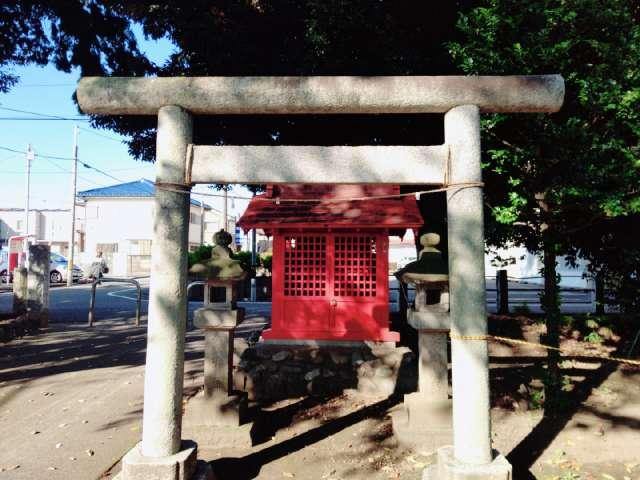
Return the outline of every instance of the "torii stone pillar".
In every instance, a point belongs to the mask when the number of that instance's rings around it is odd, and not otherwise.
[[[190,198],[188,194],[169,191],[157,186],[155,194],[154,215],[154,237],[152,247],[151,281],[149,292],[148,332],[145,375],[142,441],[123,458],[121,480],[164,479],[185,480],[191,478],[195,470],[197,449],[193,442],[181,442],[181,431],[184,366],[184,350],[187,308],[186,292],[189,215]],[[183,185],[188,145],[192,140],[192,116],[179,106],[164,106],[159,109],[156,151],[156,182],[177,185]]]
[[[511,480],[511,467],[504,456],[493,457],[491,441],[488,352],[488,345],[485,341],[465,340],[455,337],[487,335],[487,325],[484,257],[483,193],[480,186],[463,185],[482,182],[480,138],[480,121],[479,108],[474,105],[462,105],[449,110],[445,115],[445,141],[450,147],[450,183],[461,187],[447,191],[447,211],[451,335],[453,420],[454,446],[439,448],[437,463],[425,470],[424,480],[457,480],[476,479]]]

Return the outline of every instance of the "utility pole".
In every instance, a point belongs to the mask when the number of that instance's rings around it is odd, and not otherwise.
[[[228,231],[228,206],[227,208],[228,198],[227,185],[225,185],[224,194],[223,218],[223,229],[224,231]]]
[[[200,219],[200,246],[204,245],[204,241],[205,219],[205,214],[204,201],[200,201],[200,214],[201,212]]]
[[[29,213],[30,191],[30,171],[31,163],[34,159],[35,156],[30,143],[29,143],[25,157],[26,163],[26,174],[25,197],[24,235],[25,237],[23,241],[24,261],[24,266],[28,268],[29,244]]]
[[[76,203],[77,174],[78,152],[78,142],[79,130],[77,124],[73,130],[73,150],[72,154],[73,158],[72,182],[71,201],[71,228],[68,246],[67,279],[67,286],[69,287],[73,285],[73,266],[74,258],[75,236]]]

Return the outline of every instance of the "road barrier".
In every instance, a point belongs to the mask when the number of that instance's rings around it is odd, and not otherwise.
[[[102,277],[102,278],[94,280],[92,284],[90,302],[88,317],[88,326],[92,328],[94,321],[95,298],[96,288],[98,284],[107,282],[114,283],[127,283],[135,285],[137,290],[136,311],[136,320],[135,322],[136,326],[140,326],[141,300],[141,288],[139,282],[133,279],[109,277]]]

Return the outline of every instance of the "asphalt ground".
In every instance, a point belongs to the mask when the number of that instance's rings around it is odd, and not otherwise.
[[[56,286],[50,289],[50,323],[86,323],[90,300],[91,284],[80,284],[72,287]],[[96,288],[95,321],[103,319],[115,321],[132,318],[135,310],[136,288],[126,284],[102,284]],[[519,282],[509,282],[509,301],[511,310],[526,305],[532,313],[540,313],[539,296],[540,286]],[[562,308],[563,313],[586,313],[592,311],[591,294],[580,289],[565,289],[561,292]],[[270,303],[239,303],[256,314],[270,315]],[[0,291],[0,312],[10,312],[12,307],[12,299],[10,291]],[[487,309],[491,312],[496,312],[496,292],[492,285],[487,284]],[[141,279],[142,293],[142,316],[146,315],[148,308],[148,279]],[[393,288],[390,292],[390,310],[395,313],[398,309],[398,290]],[[190,302],[189,307],[190,317],[195,309],[201,306],[202,302]]]
[[[15,340],[1,347],[0,362],[0,479],[22,480],[41,478],[68,480],[82,480],[97,479],[140,439],[146,342],[146,328],[132,326],[130,322],[110,319],[91,328],[78,324],[55,323],[40,334]],[[187,334],[185,361],[185,394],[194,393],[202,381],[202,336],[196,331]]]
[[[22,480],[38,478],[77,480],[98,479],[140,440],[143,395],[148,288],[143,289],[142,325],[136,328],[134,319],[136,290],[127,286],[105,285],[97,287],[94,327],[86,326],[91,286],[78,285],[51,289],[51,315],[49,327],[36,335],[20,338],[0,346],[0,479]],[[202,363],[203,339],[201,331],[191,329],[186,336],[185,359],[185,396],[194,395],[202,385]],[[249,336],[265,327],[267,319],[262,314],[270,307],[262,304],[247,305],[247,317],[237,336]],[[11,311],[11,295],[3,292],[0,296],[0,310]],[[190,302],[190,312],[201,306],[201,302]]]

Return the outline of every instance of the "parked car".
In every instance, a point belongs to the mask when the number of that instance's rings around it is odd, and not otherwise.
[[[67,281],[68,264],[68,260],[61,255],[51,251],[50,258],[50,283],[59,283]],[[78,266],[74,265],[72,272],[74,282],[81,280],[83,277],[83,271]]]
[[[55,252],[50,252],[50,283],[59,283],[66,282],[67,276],[68,261],[65,257]],[[8,250],[4,249],[0,251],[0,282],[5,283],[10,283],[12,280],[8,265]],[[74,265],[72,274],[74,282],[81,280],[84,275],[82,269]]]

